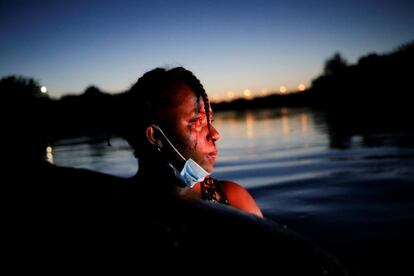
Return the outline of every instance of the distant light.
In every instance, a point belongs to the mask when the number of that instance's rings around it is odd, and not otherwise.
[[[47,88],[44,86],[43,85],[40,89],[40,90],[42,93],[46,93],[47,92]]]
[[[245,89],[243,93],[245,96],[246,97],[250,97],[252,94],[250,90],[249,89]]]
[[[221,100],[221,99],[220,95],[216,94],[215,95],[214,93],[212,98],[214,102],[217,102]]]
[[[302,91],[306,90],[306,86],[304,84],[300,84],[298,87],[299,92],[300,91]]]
[[[228,91],[227,94],[228,98],[231,100],[234,98],[235,94],[233,91]]]
[[[287,89],[286,86],[280,86],[279,89],[280,93],[286,93]]]
[[[52,147],[48,146],[46,149],[46,161],[52,164],[54,163],[53,158]]]

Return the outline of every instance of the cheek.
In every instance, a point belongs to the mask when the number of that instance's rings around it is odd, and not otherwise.
[[[198,149],[197,148],[200,136],[200,131],[194,130],[192,134],[193,138],[194,136],[195,141],[194,146],[194,150]]]
[[[196,128],[192,128],[191,132],[191,136],[194,142],[193,143],[193,150],[197,150],[197,148],[204,147],[206,141],[209,134],[209,130],[207,126],[201,126],[203,127]]]
[[[197,148],[202,150],[203,148],[207,146],[208,142],[208,138],[206,138],[210,135],[209,132],[208,127],[204,127],[197,131],[195,129],[192,133],[192,136],[195,140],[194,146],[194,150],[197,150]]]
[[[196,152],[201,149],[205,143],[203,143],[203,137],[206,137],[208,134],[208,128],[206,127],[198,127],[200,128],[194,127],[189,128],[188,133],[184,138],[183,136],[186,146],[186,148],[190,149],[193,153]]]
[[[193,152],[197,150],[199,137],[201,137],[199,132],[195,129],[193,128],[189,128],[179,136],[180,143],[182,148],[187,154],[191,154]]]
[[[188,141],[187,146],[193,150],[191,151],[195,151],[197,148],[199,144],[199,140],[201,137],[202,127],[201,127],[197,125],[191,125],[187,130],[186,140]]]

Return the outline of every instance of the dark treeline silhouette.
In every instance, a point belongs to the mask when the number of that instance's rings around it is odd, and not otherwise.
[[[376,54],[370,54],[360,58],[356,64],[352,65],[348,65],[338,52],[325,63],[324,73],[313,81],[309,92],[312,100],[312,104],[323,107],[327,109],[335,109],[339,107],[375,110],[382,108],[387,108],[393,110],[397,110],[403,107],[408,107],[410,94],[412,90],[411,79],[412,74],[410,68],[414,60],[414,41],[401,46],[391,53],[382,55]]]
[[[56,134],[60,137],[64,137],[70,135],[78,136],[81,135],[96,135],[106,133],[110,129],[110,125],[114,123],[115,117],[120,113],[116,109],[116,104],[114,104],[118,96],[109,94],[101,91],[96,86],[91,86],[86,89],[84,93],[78,96],[72,95],[65,96],[53,103],[53,108],[55,119],[55,128]]]
[[[410,68],[414,61],[414,41],[398,47],[394,52],[382,55],[376,54],[370,54],[360,58],[356,64],[349,66],[339,53],[325,63],[324,73],[313,81],[309,93],[310,105],[316,108],[325,110],[327,115],[328,132],[330,139],[331,147],[344,148],[349,147],[352,136],[359,134],[367,145],[379,145],[390,142],[388,138],[384,139],[376,139],[374,134],[393,133],[407,133],[391,143],[400,145],[413,144],[407,140],[412,139],[413,127],[411,120],[414,114],[410,98],[413,90],[411,82],[412,74]]]
[[[240,110],[253,109],[275,107],[296,107],[311,106],[311,98],[309,93],[301,92],[303,93],[293,93],[285,95],[272,94],[267,96],[259,97],[250,100],[241,98],[234,100],[230,102],[226,102],[212,103],[212,107],[214,111],[233,110]]]
[[[1,79],[0,84],[0,114],[2,122],[1,129],[1,139],[5,145],[6,156],[18,156],[23,152],[27,159],[33,159],[44,153],[43,149],[46,145],[50,135],[47,131],[49,113],[52,107],[52,103],[46,94],[41,93],[39,84],[33,79],[22,77],[11,76]]]
[[[34,139],[39,136],[32,134],[42,132],[42,143],[52,143],[57,139],[65,138],[75,136],[108,134],[122,117],[121,113],[122,107],[117,104],[118,95],[113,95],[100,91],[97,87],[93,86],[88,87],[82,95],[67,95],[58,100],[50,98],[47,94],[41,92],[39,83],[35,79],[19,76],[10,76],[0,79],[1,118],[8,126],[3,126],[3,139],[8,139],[8,133],[18,130],[19,135],[12,135],[14,141],[8,141],[23,148],[30,136]],[[25,125],[25,131],[20,127]]]

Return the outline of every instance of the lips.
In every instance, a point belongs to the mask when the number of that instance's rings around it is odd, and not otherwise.
[[[215,161],[217,158],[217,150],[213,151],[207,154],[207,157],[210,159]]]

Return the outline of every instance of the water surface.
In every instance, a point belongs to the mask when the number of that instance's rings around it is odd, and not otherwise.
[[[219,157],[214,174],[217,178],[234,180],[249,189],[268,218],[284,224],[339,256],[352,268],[364,275],[387,271],[393,273],[409,268],[409,260],[403,252],[411,249],[414,244],[412,235],[414,227],[414,142],[412,132],[380,132],[340,137],[343,142],[338,146],[338,135],[331,129],[338,129],[326,120],[326,114],[305,108],[277,108],[263,110],[234,112],[220,112],[215,115],[215,125],[221,135],[218,145]],[[137,171],[137,164],[128,145],[122,139],[115,137],[111,139],[112,146],[108,147],[104,139],[84,137],[59,141],[53,147],[53,160],[56,165],[87,168],[124,177],[132,176]]]

